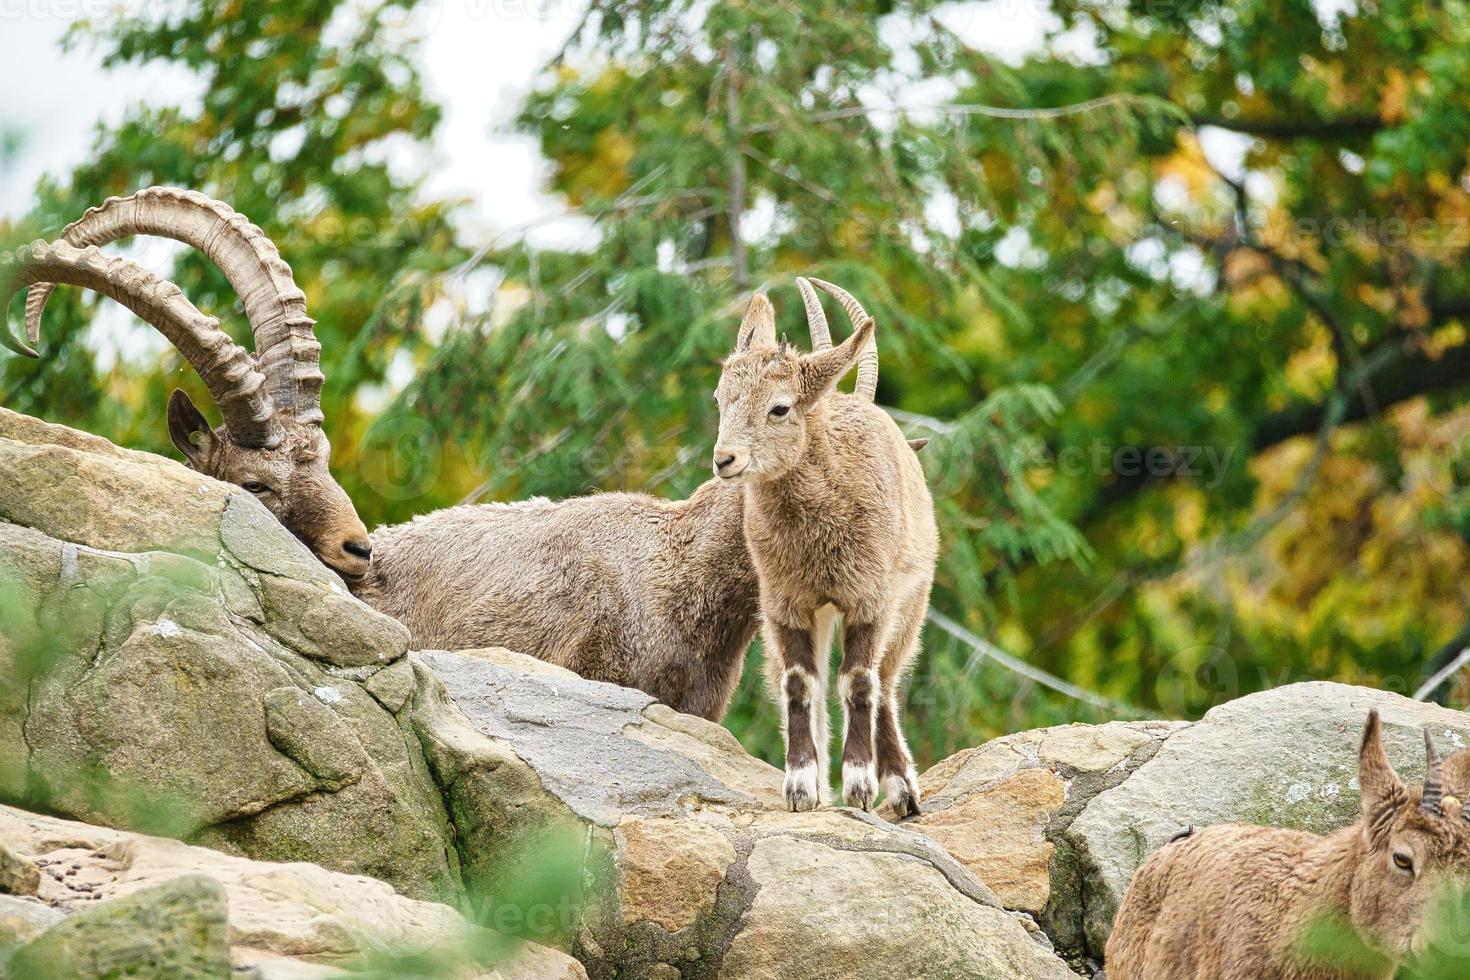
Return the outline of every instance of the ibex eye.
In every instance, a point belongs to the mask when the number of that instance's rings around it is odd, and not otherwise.
[[[1400,853],[1393,854],[1393,862],[1395,866],[1401,870],[1412,872],[1415,864],[1410,856]]]
[[[779,418],[786,416],[790,410],[790,406],[786,405],[777,405],[770,409],[770,416]]]
[[[269,491],[269,487],[262,483],[251,481],[247,481],[242,484],[242,488],[253,494],[262,494]]]

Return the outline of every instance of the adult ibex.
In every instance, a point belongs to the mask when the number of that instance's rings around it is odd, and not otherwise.
[[[1389,980],[1404,961],[1427,951],[1432,907],[1439,898],[1449,902],[1470,871],[1470,750],[1460,750],[1441,762],[1426,728],[1427,773],[1422,787],[1407,787],[1394,770],[1381,743],[1379,714],[1370,713],[1359,750],[1360,820],[1330,836],[1256,826],[1224,825],[1180,835],[1149,857],[1131,881],[1105,949],[1108,980],[1182,980],[1205,977],[1221,980]]]
[[[288,266],[262,231],[227,205],[192,191],[157,186],[124,198],[111,198],[66,228],[55,243],[38,241],[0,259],[0,298],[7,302],[21,288],[31,286],[25,309],[28,343],[37,343],[45,304],[54,284],[78,285],[111,297],[163,333],[199,374],[219,408],[224,424],[214,429],[182,390],[172,392],[167,411],[170,436],[192,468],[250,491],[326,564],[352,583],[369,572],[371,552],[367,533],[352,504],[329,472],[330,445],[322,430],[320,350],[304,300]],[[241,299],[254,336],[254,355],[234,343],[214,318],[203,315],[175,286],[124,258],[104,254],[98,247],[138,234],[172,238],[200,250],[216,264]],[[36,357],[35,350],[0,328],[0,343],[20,353]]]

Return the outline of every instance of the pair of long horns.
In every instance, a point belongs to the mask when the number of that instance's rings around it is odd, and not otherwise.
[[[796,283],[802,296],[814,350],[833,347],[828,321],[813,284],[835,297],[847,315],[855,329],[869,318],[861,304],[848,292],[832,283],[817,278],[796,277]],[[878,353],[875,339],[869,341],[860,354],[854,393],[871,401],[875,399],[878,376]]]
[[[99,292],[127,307],[166,336],[201,376],[219,407],[232,439],[241,445],[274,447],[282,439],[281,413],[307,424],[322,422],[320,352],[303,294],[276,248],[261,229],[226,204],[193,191],[155,186],[125,198],[111,198],[65,228],[56,243],[35,242],[0,260],[0,297],[7,301],[19,288],[30,286],[26,304],[26,334],[30,345],[38,341],[44,307],[56,284],[73,284]],[[238,346],[220,329],[218,320],[200,313],[175,286],[126,259],[102,254],[97,247],[139,234],[171,238],[199,250],[219,268],[241,300],[254,337],[254,355]],[[0,344],[30,357],[35,350],[0,327]]]
[[[1422,810],[1433,816],[1443,816],[1443,803],[1445,795],[1444,778],[1444,764],[1438,753],[1427,725],[1424,732],[1427,759],[1426,772],[1420,804]],[[1470,806],[1462,806],[1460,815],[1463,820],[1470,822]]]

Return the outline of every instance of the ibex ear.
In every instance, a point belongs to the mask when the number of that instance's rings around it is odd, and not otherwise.
[[[1377,709],[1370,712],[1364,731],[1359,754],[1359,780],[1361,789],[1362,813],[1371,820],[1374,816],[1383,812],[1386,806],[1407,799],[1405,787],[1391,764],[1383,747],[1381,736],[1381,722]]]
[[[852,368],[862,350],[872,339],[875,329],[875,321],[868,316],[842,344],[803,356],[800,361],[800,399],[803,404],[812,404],[833,388],[838,380]]]
[[[182,389],[175,389],[170,397],[167,410],[167,417],[169,432],[174,445],[183,453],[192,468],[202,472],[215,447],[216,437],[204,416]]]
[[[736,349],[737,353],[746,351],[753,347],[774,347],[776,343],[776,327],[774,310],[769,300],[764,293],[755,293],[749,302],[739,329]]]

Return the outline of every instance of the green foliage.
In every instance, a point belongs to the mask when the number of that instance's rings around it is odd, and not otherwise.
[[[1423,923],[1425,933],[1422,951],[1396,973],[1399,980],[1452,980],[1465,976],[1470,966],[1470,947],[1466,934],[1466,894],[1463,885],[1446,882],[1428,902]],[[1344,976],[1382,976],[1391,963],[1364,942],[1363,938],[1341,916],[1321,914],[1310,921],[1293,948],[1293,953],[1303,965],[1309,965],[1325,974]]]
[[[347,976],[389,980],[404,978],[451,978],[481,974],[511,959],[526,940],[569,946],[575,939],[576,926],[585,911],[583,895],[592,884],[584,880],[584,843],[578,834],[549,833],[520,843],[515,877],[493,884],[471,881],[468,893],[460,902],[460,910],[469,924],[462,936],[449,937],[429,948],[384,946],[342,965]]]

